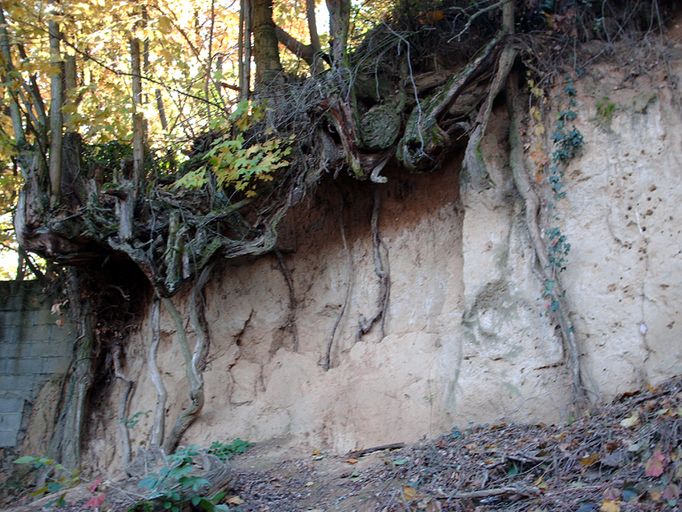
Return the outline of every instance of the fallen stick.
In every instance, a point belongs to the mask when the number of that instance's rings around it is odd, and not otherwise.
[[[391,443],[393,444],[388,444],[352,451],[347,454],[346,457],[357,458],[374,452],[388,450],[394,450],[402,448],[405,446],[405,443]]]
[[[540,493],[539,489],[535,488],[500,487],[498,488],[485,489],[477,491],[461,492],[448,495],[447,497],[451,499],[476,499],[497,496],[508,494],[521,495],[536,495]]]

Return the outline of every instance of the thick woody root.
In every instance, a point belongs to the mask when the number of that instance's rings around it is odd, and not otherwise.
[[[542,237],[538,219],[540,207],[540,202],[526,168],[524,160],[523,149],[520,134],[523,111],[523,102],[518,90],[515,77],[512,73],[508,80],[507,87],[507,97],[510,120],[509,142],[510,146],[510,164],[515,185],[525,204],[525,217],[532,245],[539,267],[538,272],[545,282],[554,282],[551,293],[551,299],[557,306],[555,314],[555,318],[559,326],[564,349],[571,376],[573,401],[576,412],[581,412],[587,405],[588,401],[581,371],[579,346],[569,318],[569,310],[560,278],[552,269],[549,259],[549,252]]]

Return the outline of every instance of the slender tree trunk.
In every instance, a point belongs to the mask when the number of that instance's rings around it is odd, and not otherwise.
[[[139,38],[132,38],[130,43],[131,59],[132,84],[133,106],[133,181],[136,188],[141,184],[144,162],[144,119],[141,111],[142,101],[141,45]]]
[[[350,20],[350,10],[351,4],[350,0],[326,0],[329,16],[330,23],[331,49],[332,64],[336,67],[344,66],[346,64],[345,59]]]
[[[59,204],[61,195],[62,161],[63,129],[62,107],[63,103],[63,64],[60,51],[60,35],[59,26],[56,21],[48,21],[49,35],[50,57],[52,67],[51,76],[50,132],[49,172],[51,191],[50,204],[53,208]]]
[[[316,54],[318,54],[318,59],[321,51],[321,45],[319,35],[317,30],[317,26],[315,12],[315,0],[306,0],[306,15],[311,45]]]
[[[243,22],[243,33],[240,39],[242,46],[242,52],[240,55],[239,85],[240,89],[239,97],[241,102],[249,99],[251,82],[252,35],[252,7],[251,0],[241,0],[241,7],[240,16],[243,15],[242,24]]]
[[[143,115],[141,111],[142,99],[142,65],[141,42],[137,37],[132,37],[130,41],[130,49],[132,85],[133,114],[132,118],[133,132],[133,153],[132,174],[126,168],[122,169],[121,186],[125,193],[123,198],[118,202],[119,230],[119,238],[124,241],[132,240],[134,232],[134,213],[138,192],[141,185],[144,167],[144,152],[145,124]]]
[[[77,190],[77,181],[81,168],[82,139],[80,135],[72,124],[71,114],[64,114],[65,133],[63,142],[62,161],[62,178],[61,182],[62,200],[71,206],[77,206],[79,202],[84,202],[84,197],[79,197],[79,190]],[[77,64],[75,55],[66,55],[64,66],[64,86],[65,90],[64,97],[64,105],[71,107],[68,111],[74,111],[78,104],[79,99],[75,92],[77,85]]]
[[[273,16],[272,0],[253,0],[253,17],[252,22],[254,41],[254,57],[256,65],[256,86],[271,84],[281,80],[282,70],[279,53],[278,43]]]

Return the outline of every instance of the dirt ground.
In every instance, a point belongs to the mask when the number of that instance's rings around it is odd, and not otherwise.
[[[276,440],[254,446],[246,453],[230,460],[223,469],[225,496],[222,500],[232,511],[314,512],[351,511],[541,511],[602,512],[680,510],[680,490],[682,486],[682,378],[677,378],[655,388],[621,397],[611,404],[591,412],[567,426],[501,424],[480,426],[463,432],[457,429],[437,439],[410,446],[375,447],[342,456],[330,455],[314,450],[306,454],[291,451]],[[96,479],[64,492],[63,510],[130,510],[143,494],[136,479],[112,481]],[[54,495],[29,504],[5,509],[17,512],[56,507]]]

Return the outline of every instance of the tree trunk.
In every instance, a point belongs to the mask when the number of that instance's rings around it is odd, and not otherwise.
[[[63,121],[62,115],[63,93],[63,80],[62,75],[63,65],[60,52],[60,35],[59,26],[56,21],[48,21],[49,33],[50,57],[52,67],[51,76],[50,134],[49,173],[51,190],[50,205],[53,207],[59,204],[61,193],[62,158],[62,137]]]
[[[252,28],[254,40],[254,58],[256,65],[256,86],[271,84],[280,81],[282,77],[282,68],[280,60],[277,35],[273,18],[272,0],[253,0],[252,21]]]
[[[325,0],[329,14],[330,30],[330,40],[332,63],[335,67],[343,66],[346,64],[345,59],[350,19],[350,9],[351,5],[350,0]]]

